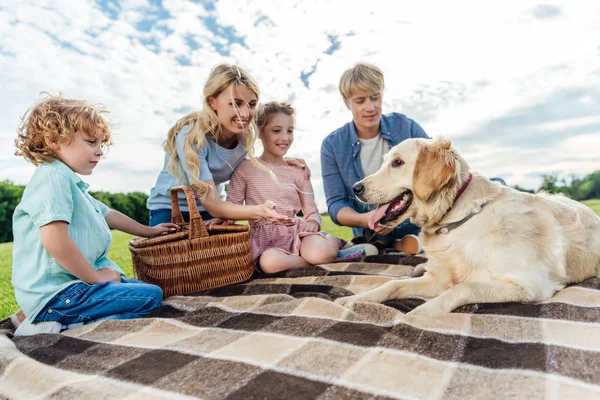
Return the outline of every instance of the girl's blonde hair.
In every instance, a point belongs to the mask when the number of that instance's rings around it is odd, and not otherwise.
[[[72,142],[75,132],[79,131],[96,138],[100,139],[103,146],[110,146],[112,142],[109,126],[103,115],[108,112],[100,107],[91,105],[87,101],[63,98],[62,94],[55,96],[43,92],[48,96],[26,111],[25,115],[21,116],[21,123],[17,131],[18,135],[15,141],[16,150],[15,155],[22,156],[36,166],[57,159],[54,150],[57,145],[68,145]]]
[[[257,83],[251,75],[239,66],[227,64],[221,64],[214,67],[210,73],[203,90],[203,107],[201,111],[193,112],[183,117],[172,126],[168,133],[168,137],[164,145],[165,152],[169,155],[168,171],[182,182],[186,180],[176,148],[176,135],[186,125],[190,126],[184,142],[185,167],[189,174],[191,179],[190,185],[196,189],[203,201],[208,191],[208,185],[199,179],[200,161],[196,150],[202,148],[206,145],[206,135],[216,142],[222,130],[218,117],[209,103],[210,98],[215,98],[231,85],[244,86],[253,91],[258,98],[260,93]],[[251,161],[255,162],[253,149],[256,138],[256,123],[252,120],[242,135],[247,152]]]
[[[355,90],[364,90],[370,93],[374,94],[383,92],[384,86],[384,78],[382,70],[376,66],[366,63],[358,63],[343,73],[340,79],[339,86],[339,90],[344,100],[347,100]]]
[[[269,122],[269,117],[274,114],[279,113],[283,113],[290,116],[295,116],[295,110],[289,103],[273,101],[268,103],[260,104],[256,113],[255,120],[258,127],[259,131],[262,131]]]

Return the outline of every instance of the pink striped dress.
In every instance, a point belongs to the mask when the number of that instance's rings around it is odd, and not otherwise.
[[[250,222],[253,255],[255,263],[266,249],[276,247],[289,254],[299,255],[300,238],[310,235],[324,235],[319,232],[302,232],[303,227],[309,220],[316,221],[321,227],[321,217],[315,202],[314,194],[310,179],[310,171],[303,160],[288,161],[295,164],[281,165],[258,161],[273,171],[279,182],[273,181],[269,174],[255,166],[250,160],[246,159],[239,164],[232,176],[227,191],[227,200],[238,204],[257,205],[269,200],[275,203],[277,212],[295,219],[295,225],[289,226],[278,225],[265,220],[254,220]],[[304,220],[297,218],[297,214],[301,209],[304,215]]]

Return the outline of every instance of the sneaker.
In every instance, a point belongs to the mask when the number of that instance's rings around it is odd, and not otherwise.
[[[337,256],[342,259],[348,261],[360,259],[370,255],[376,255],[379,253],[377,248],[373,245],[364,243],[366,244],[359,244],[352,246],[346,248],[339,251]]]
[[[398,240],[395,240],[393,246],[395,250],[403,252],[410,255],[414,255],[420,253],[421,251],[420,241],[416,235],[409,234]]]
[[[24,313],[21,309],[18,309],[14,314],[10,316],[10,319],[14,326],[17,327],[24,321],[26,317]]]
[[[61,331],[62,325],[61,323],[52,321],[48,321],[36,323],[31,323],[29,319],[25,317],[25,320],[20,323],[18,327],[14,333],[14,336],[27,336],[44,333],[58,333]]]

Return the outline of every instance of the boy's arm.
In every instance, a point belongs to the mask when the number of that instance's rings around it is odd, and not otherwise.
[[[149,227],[139,223],[131,218],[120,212],[111,208],[105,218],[109,228],[114,229],[134,235],[144,237],[154,237],[166,232],[171,232],[174,230],[178,230],[178,225],[171,223],[163,223],[153,227]]]
[[[368,228],[368,224],[369,218],[374,211],[366,213],[359,213],[352,207],[348,201],[348,195],[340,172],[336,160],[335,152],[330,142],[326,140],[323,143],[321,149],[321,165],[324,191],[327,203],[328,211],[333,222],[342,226]],[[375,231],[381,235],[385,235],[391,231],[391,229],[377,226]]]
[[[51,256],[66,270],[73,275],[81,280],[90,284],[102,283],[109,281],[120,282],[120,277],[119,273],[111,268],[104,268],[98,271],[94,270],[85,258],[77,246],[68,235],[68,226],[67,222],[61,221],[55,221],[40,227],[40,233],[42,245]]]
[[[366,226],[366,221],[361,221],[365,218],[359,213],[353,209],[348,201],[348,194],[345,187],[344,182],[336,161],[336,153],[332,147],[332,145],[327,139],[322,143],[321,150],[321,168],[324,190],[329,214],[333,222],[339,225],[348,226]]]

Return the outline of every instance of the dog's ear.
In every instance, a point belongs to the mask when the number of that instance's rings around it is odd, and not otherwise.
[[[454,155],[451,149],[451,142],[447,139],[436,139],[431,143],[422,143],[415,166],[413,180],[413,192],[417,198],[423,202],[429,200],[433,193],[439,190],[447,184],[453,176],[456,170]]]

